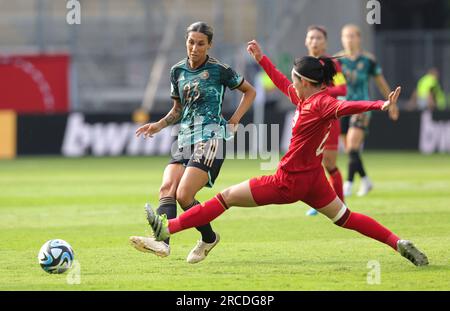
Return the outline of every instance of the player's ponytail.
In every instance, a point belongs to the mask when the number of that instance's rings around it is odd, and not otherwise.
[[[331,58],[323,57],[316,58],[311,56],[306,56],[299,59],[296,59],[294,63],[294,73],[301,79],[308,81],[316,86],[321,86],[322,84],[329,85],[332,83],[333,77],[337,74],[334,62]]]
[[[326,57],[319,57],[319,62],[323,63],[323,83],[327,85],[327,86],[332,84],[333,78],[336,74],[337,73],[334,61],[330,58]]]

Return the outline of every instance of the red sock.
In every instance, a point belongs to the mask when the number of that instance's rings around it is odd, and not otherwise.
[[[364,235],[372,238],[377,240],[390,246],[397,251],[397,242],[400,238],[393,233],[388,229],[380,224],[372,218],[362,214],[351,212],[349,217],[343,226],[345,228],[354,230]]]
[[[213,220],[219,216],[228,208],[221,194],[219,193],[212,199],[202,204],[195,205],[185,212],[178,217],[173,219],[169,219],[169,232],[172,234],[189,228],[198,227],[209,223]]]
[[[330,172],[329,171],[330,183],[331,184],[338,197],[340,198],[342,202],[344,202],[343,187],[343,180],[340,172],[338,168],[336,166],[336,169]]]

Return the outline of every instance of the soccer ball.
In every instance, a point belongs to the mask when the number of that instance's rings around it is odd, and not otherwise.
[[[38,260],[40,265],[45,272],[52,274],[59,274],[64,272],[71,268],[74,258],[74,253],[72,248],[66,241],[59,239],[54,239],[46,242],[41,248],[38,255]]]

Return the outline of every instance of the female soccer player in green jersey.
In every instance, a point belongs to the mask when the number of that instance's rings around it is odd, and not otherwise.
[[[372,55],[364,51],[361,46],[361,36],[359,27],[355,25],[350,24],[343,27],[341,37],[343,47],[345,51],[338,54],[344,54],[344,56],[338,59],[342,67],[342,71],[345,77],[347,88],[346,100],[369,100],[369,81],[372,76],[376,84],[382,95],[387,99],[390,92],[390,88],[382,74],[381,68]],[[346,151],[349,155],[348,174],[347,179],[344,184],[344,196],[351,196],[354,174],[358,173],[361,178],[360,188],[358,192],[358,196],[365,196],[372,188],[372,184],[367,175],[363,165],[360,153],[369,124],[370,118],[370,112],[366,112],[341,119],[341,130],[345,138]],[[389,111],[390,118],[394,120],[398,120],[398,108]]]
[[[208,52],[212,46],[213,29],[204,22],[197,22],[190,25],[186,31],[186,41],[187,57],[173,66],[170,71],[171,89],[171,96],[173,100],[173,108],[165,117],[157,122],[146,124],[136,130],[136,136],[151,137],[167,126],[180,122],[180,128],[178,134],[177,146],[171,153],[171,159],[164,172],[163,179],[159,194],[160,202],[157,212],[161,215],[166,214],[169,219],[176,218],[176,207],[177,201],[183,210],[187,210],[198,203],[194,196],[205,186],[212,187],[218,175],[225,157],[225,140],[232,137],[234,131],[227,131],[227,125],[234,129],[244,114],[250,107],[256,95],[254,88],[229,66],[208,55]],[[196,263],[204,259],[212,248],[219,242],[220,236],[213,231],[210,223],[196,228],[201,232],[202,237],[187,257],[188,263]],[[240,104],[228,122],[222,117],[222,106],[226,87],[232,90],[237,89],[243,93]],[[158,248],[150,250],[142,239],[129,239],[134,247],[141,251],[148,252],[153,252],[162,257],[170,255],[169,239],[160,243]]]

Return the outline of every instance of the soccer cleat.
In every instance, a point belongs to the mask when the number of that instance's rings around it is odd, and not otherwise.
[[[353,183],[349,181],[345,181],[343,187],[343,191],[344,197],[348,197],[352,195],[352,187]]]
[[[152,229],[154,234],[154,237],[156,241],[163,241],[171,236],[170,235],[168,228],[168,222],[167,217],[165,214],[161,215],[162,216],[156,214],[148,203],[146,203],[145,206],[147,217],[148,222]]]
[[[423,253],[418,250],[411,241],[405,240],[399,240],[397,243],[397,250],[402,256],[406,258],[414,264],[414,265],[419,266],[423,266],[428,265],[429,262],[427,256]]]
[[[161,257],[166,257],[170,255],[170,246],[164,242],[160,241],[156,241],[153,237],[151,237],[131,236],[129,240],[133,247],[139,251],[149,253],[153,253],[158,256]]]
[[[372,183],[368,177],[365,177],[361,179],[361,182],[359,190],[357,194],[359,197],[367,195],[373,188],[373,184]]]
[[[307,216],[316,216],[318,213],[316,209],[312,208],[310,208],[306,213]]]
[[[216,240],[212,243],[208,243],[204,242],[201,240],[198,241],[196,246],[192,249],[187,258],[187,262],[192,264],[197,263],[205,259],[209,252],[217,245],[220,240],[220,237],[218,233],[215,233],[216,237]]]

